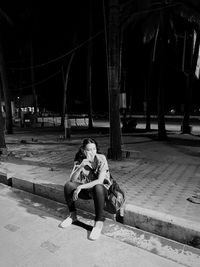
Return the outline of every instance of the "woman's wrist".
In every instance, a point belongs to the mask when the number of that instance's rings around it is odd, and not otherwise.
[[[82,170],[84,166],[80,164],[78,168],[78,170],[82,171],[80,170]]]
[[[83,185],[80,185],[76,188],[79,188],[81,191],[83,189]]]

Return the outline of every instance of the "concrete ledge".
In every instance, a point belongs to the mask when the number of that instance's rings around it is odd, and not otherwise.
[[[186,244],[190,245],[197,248],[200,248],[200,226],[196,223],[182,219],[159,212],[154,211],[129,204],[125,204],[123,218],[123,223],[130,226],[135,227],[148,232],[152,233]],[[36,183],[15,177],[9,178],[9,183],[6,175],[0,172],[0,182],[8,185],[12,185],[12,187],[26,191],[33,194],[59,202],[65,204],[63,185],[54,184]],[[77,208],[94,214],[94,209],[93,200],[83,200],[79,199],[76,203]],[[115,220],[115,215],[109,213],[105,211],[105,217]]]
[[[63,190],[63,186],[61,185],[54,184],[36,183],[22,179],[14,177],[12,177],[12,187],[40,196],[65,204],[66,204],[64,197]]]
[[[49,185],[44,184],[34,183],[34,194],[50,199],[61,203],[66,204],[64,196],[64,193],[63,186],[55,184]]]
[[[16,188],[17,189],[23,190],[27,192],[32,193],[34,194],[35,192],[34,188],[34,184],[32,182],[25,180],[23,180],[19,178],[14,177],[10,177],[11,180],[12,178],[12,187]]]
[[[31,181],[29,181],[14,177],[12,177],[12,187],[40,196],[46,198],[56,201],[60,203],[66,204],[64,196],[64,192],[63,187],[62,185],[55,184],[35,183]],[[76,201],[76,206],[77,208],[94,214],[94,207],[93,200],[86,200],[78,199],[78,201]],[[105,217],[111,219],[115,220],[115,215],[111,214],[106,211],[104,211],[104,213]]]
[[[0,172],[0,183],[2,183],[6,185],[8,185],[8,181],[7,176],[5,173]]]
[[[124,224],[132,226],[170,239],[186,244],[194,246],[200,248],[200,225],[194,222],[185,220],[177,217],[158,212],[132,205],[127,204],[124,211]]]

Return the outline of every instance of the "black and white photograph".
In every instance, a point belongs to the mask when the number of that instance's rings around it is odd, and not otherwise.
[[[0,267],[200,267],[200,0],[65,0],[60,1],[2,0],[0,6]]]

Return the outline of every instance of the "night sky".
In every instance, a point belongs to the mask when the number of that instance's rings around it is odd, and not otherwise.
[[[11,90],[17,94],[22,87],[22,94],[31,93],[31,87],[27,88],[31,83],[30,41],[33,45],[35,82],[40,105],[44,106],[48,109],[57,111],[61,111],[62,104],[63,78],[62,70],[66,71],[71,53],[75,48],[75,55],[71,67],[69,78],[69,84],[67,94],[68,98],[67,102],[69,111],[86,111],[87,107],[87,92],[86,88],[88,43],[92,43],[93,54],[92,57],[92,90],[94,110],[103,110],[108,109],[106,71],[106,56],[104,31],[102,2],[98,1],[93,5],[91,34],[89,31],[89,1],[78,1],[60,1],[56,4],[51,2],[23,1],[16,2],[10,1],[6,1],[6,5],[2,10],[9,16],[13,23],[12,27],[3,22],[2,24],[5,59],[7,64],[8,78]],[[87,41],[91,38],[91,42]]]
[[[13,23],[12,27],[1,20],[2,39],[4,44],[4,51],[8,74],[8,82],[14,96],[20,94],[31,94],[31,87],[28,87],[31,83],[30,43],[32,42],[33,48],[33,60],[36,89],[38,96],[40,106],[53,111],[60,112],[62,107],[63,78],[62,73],[62,68],[66,72],[67,67],[72,51],[76,52],[71,67],[69,78],[67,97],[68,112],[87,112],[87,66],[88,44],[92,44],[92,86],[93,108],[94,112],[108,112],[108,106],[107,73],[106,66],[106,55],[104,18],[102,1],[98,0],[92,1],[92,26],[89,32],[89,0],[85,1],[78,0],[53,2],[49,1],[17,1],[7,0],[1,9],[9,16]],[[128,102],[133,101],[132,106],[133,112],[143,111],[144,92],[148,75],[149,62],[151,43],[146,45],[143,42],[143,31],[142,22],[130,26],[124,35],[124,43],[123,64],[126,71],[126,90],[129,98]],[[181,103],[185,100],[183,98],[186,79],[183,74],[175,68],[180,67],[180,58],[172,45],[170,55],[173,62],[177,60],[175,65],[166,69],[165,80],[165,85],[167,89],[166,98],[166,108],[167,110],[176,105],[180,108]],[[156,84],[154,84],[152,95],[152,105],[156,107],[157,96]],[[198,99],[199,93],[199,84],[197,83],[194,92],[194,100]],[[195,105],[199,105],[198,100]],[[92,38],[91,42],[87,41]]]

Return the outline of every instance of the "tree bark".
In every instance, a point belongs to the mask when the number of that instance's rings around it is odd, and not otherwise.
[[[91,40],[88,45],[87,65],[87,81],[88,99],[88,113],[89,123],[88,128],[91,129],[93,128],[92,110],[92,55],[93,45]],[[90,4],[89,19],[89,37],[93,36],[92,35],[92,24],[93,26],[92,10],[93,0],[90,0]]]
[[[1,79],[3,90],[5,104],[6,114],[6,119],[5,123],[6,127],[6,133],[9,134],[13,134],[12,116],[11,104],[11,100],[10,91],[8,86],[7,75],[6,70],[4,57],[3,50],[2,42],[0,39],[0,71]]]
[[[119,78],[119,55],[120,51],[119,38],[119,0],[109,0],[108,5],[108,34],[108,76],[109,108],[110,132],[110,155],[111,159],[116,160],[122,160],[121,139],[120,119],[119,106],[119,97],[120,93]]]
[[[61,126],[64,127],[65,119],[69,119],[65,117],[67,113],[67,90],[68,84],[69,74],[71,66],[75,53],[76,52],[72,53],[70,58],[66,72],[66,76],[64,78],[64,72],[63,75],[64,88],[63,93],[63,106],[62,113],[61,122]]]
[[[158,80],[158,101],[157,105],[158,109],[158,140],[165,140],[167,139],[167,135],[165,125],[165,110],[164,91],[164,78],[166,61],[166,57],[165,53],[166,53],[165,49],[166,35],[165,29],[166,17],[165,19],[166,14],[164,12],[162,16],[161,15],[160,32],[160,54],[159,61]]]
[[[2,100],[1,95],[2,87],[0,82],[0,153],[4,152],[2,151],[6,149],[6,145],[4,131],[4,126],[5,128],[4,123],[5,125],[4,119],[2,113],[2,104],[1,106]]]
[[[144,107],[146,123],[146,131],[150,131],[151,129],[151,124],[150,107],[150,91],[152,83],[153,75],[153,69],[154,65],[152,61],[152,59],[150,59],[150,61],[149,65],[147,81],[145,85],[145,98]]]
[[[150,107],[150,98],[149,91],[150,89],[148,84],[146,85],[145,86],[145,99],[144,103],[145,119],[146,127],[146,131],[150,131],[151,129],[151,122]]]
[[[197,34],[194,51],[192,58],[191,70],[187,76],[186,87],[185,100],[184,111],[184,115],[181,128],[183,134],[190,134],[191,132],[191,128],[189,124],[190,120],[190,108],[191,104],[192,92],[193,83],[195,76],[195,72],[198,58],[199,54],[200,38],[200,32],[197,32]]]
[[[31,64],[31,74],[32,88],[33,98],[34,114],[35,115],[34,118],[34,123],[38,122],[37,121],[37,116],[38,104],[36,91],[35,86],[35,71],[33,67],[34,65],[34,57],[33,46],[33,42],[34,41],[30,40],[30,48],[31,52],[30,50]]]
[[[159,76],[158,93],[158,131],[158,139],[161,140],[166,140],[167,138],[166,130],[165,125],[165,116],[164,99],[164,86],[163,82],[164,76],[163,78],[164,70],[164,65],[165,63],[164,56],[165,58],[164,54],[163,39],[161,42],[161,58],[160,62],[161,64],[159,72]]]
[[[155,37],[154,40],[150,57],[150,61],[148,73],[147,83],[145,88],[145,92],[146,108],[145,113],[146,111],[146,131],[150,131],[151,129],[151,112],[150,95],[150,91],[152,86],[153,80],[154,69],[155,59],[157,48],[158,35],[159,31],[159,26],[156,31]]]

